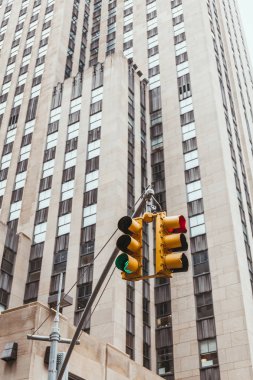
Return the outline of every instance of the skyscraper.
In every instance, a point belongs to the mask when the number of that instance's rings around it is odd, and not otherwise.
[[[1,212],[0,234],[1,254],[0,304],[3,309],[38,300],[47,304],[49,295],[56,293],[60,272],[65,272],[64,293],[70,289],[74,304],[63,311],[76,324],[115,243],[115,237],[103,248],[115,230],[119,217],[130,213],[147,185],[152,183],[157,201],[168,214],[188,214],[190,270],[186,273],[175,274],[172,280],[165,279],[125,283],[115,271],[98,306],[83,329],[117,346],[143,365],[156,371],[167,380],[180,379],[253,379],[253,276],[252,257],[253,239],[252,198],[253,168],[252,123],[253,81],[236,0],[149,0],[145,3],[131,0],[97,1],[63,0],[33,1],[1,1],[0,18],[1,73],[0,118],[1,166],[0,170]],[[153,236],[151,227],[144,232],[144,272],[153,273]]]

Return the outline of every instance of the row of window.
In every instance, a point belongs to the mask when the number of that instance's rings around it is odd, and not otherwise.
[[[191,249],[193,256],[194,277],[194,287],[196,304],[197,320],[197,334],[199,342],[200,368],[213,367],[218,365],[218,359],[215,332],[215,322],[213,312],[211,285],[209,270],[204,213],[201,184],[199,172],[199,166],[193,105],[185,36],[182,0],[172,4],[172,13],[174,34],[175,52],[177,68],[179,101],[185,168],[185,173],[192,173],[191,177],[186,174],[186,187],[191,243]],[[201,371],[201,380],[207,372]]]
[[[115,49],[116,29],[116,9],[117,4],[116,0],[113,1],[108,3],[108,13],[107,32],[107,36],[106,55],[108,55],[114,53]]]
[[[85,184],[83,204],[83,217],[80,247],[79,270],[79,277],[81,272],[83,274],[78,278],[77,297],[75,319],[75,323],[77,323],[81,315],[81,311],[86,305],[91,294],[92,286],[93,267],[91,264],[94,259],[95,241],[96,219],[99,171],[99,164],[100,144],[102,113],[103,85],[103,67],[101,64],[97,64],[94,68],[92,82],[91,101],[89,125],[86,164],[86,169]],[[83,330],[89,333],[90,323],[90,314],[84,323]],[[94,112],[95,108],[91,106],[99,103],[101,106],[95,114]]]
[[[127,204],[128,214],[131,215],[134,208],[135,199],[134,195],[135,191],[135,177],[134,168],[135,164],[134,160],[135,142],[135,121],[134,98],[134,77],[135,73],[133,68],[131,64],[129,64],[128,69],[128,165],[127,188]],[[134,361],[135,355],[135,306],[135,286],[134,282],[128,281],[127,285],[126,304],[126,352]]]
[[[73,63],[73,58],[75,46],[75,41],[77,29],[77,23],[79,12],[79,8],[80,0],[74,0],[72,12],[72,16],[70,29],[69,40],[68,46],[66,63],[65,70],[65,78],[69,78],[71,75]]]
[[[91,66],[95,65],[98,61],[99,40],[100,34],[100,30],[101,12],[102,2],[101,0],[97,0],[94,2],[93,15],[93,20],[91,37],[90,52],[90,56],[89,65]]]
[[[128,58],[132,58],[133,56],[133,1],[131,0],[126,0],[125,2],[124,0],[123,17],[123,47],[124,55]]]
[[[212,5],[208,2],[210,25],[213,32],[214,49],[218,66],[218,71],[223,101],[224,113],[226,121],[228,137],[230,145],[231,155],[234,172],[238,203],[240,213],[241,217],[242,229],[244,237],[246,255],[248,264],[250,281],[252,290],[253,292],[253,267],[251,251],[249,243],[248,232],[243,202],[240,182],[238,174],[237,160],[234,147],[231,125],[229,120],[231,117],[234,128],[234,132],[241,170],[241,173],[249,218],[249,222],[251,229],[251,233],[253,233],[253,218],[251,202],[248,189],[247,179],[242,152],[237,123],[232,97],[231,87],[230,84],[227,65],[225,57],[217,10],[214,1]],[[215,31],[218,35],[219,49],[216,40]],[[215,29],[213,19],[215,20],[216,27]],[[224,84],[226,80],[226,91]],[[236,60],[235,61],[236,70],[237,69]],[[222,79],[224,74],[225,80]],[[221,67],[221,61],[223,65]],[[227,101],[228,97],[229,103]]]
[[[158,29],[156,1],[146,1],[147,46],[148,59],[149,81],[150,116],[151,130],[150,128],[151,144],[151,160],[152,182],[156,197],[163,210],[166,210],[165,187],[164,159],[163,152],[163,132],[161,102],[160,75],[158,35]],[[156,339],[157,373],[165,379],[174,379],[173,353],[172,330],[171,307],[170,286],[168,279],[156,279],[155,284],[156,333],[155,331]],[[148,345],[146,345],[145,350],[148,350]]]
[[[10,210],[9,220],[13,220],[19,217],[22,201],[22,190],[21,186],[25,180],[27,163],[30,155],[32,134],[40,90],[40,86],[41,76],[43,71],[39,70],[40,66],[35,67],[33,85],[27,111],[25,128],[21,146],[18,167],[17,172]],[[12,150],[13,141],[15,138],[17,123],[23,96],[24,84],[26,79],[28,66],[27,61],[25,61],[25,66],[22,66],[20,70],[20,74],[18,82],[19,90],[14,98],[13,106],[10,117],[8,130],[6,137],[6,144],[4,148],[3,157],[2,155],[3,168],[7,168],[10,164],[11,156],[11,150],[5,155],[5,150],[9,145]],[[25,73],[22,67],[26,68]],[[8,87],[4,90],[8,91]],[[6,83],[10,85],[10,82]],[[47,33],[49,33],[48,29]]]

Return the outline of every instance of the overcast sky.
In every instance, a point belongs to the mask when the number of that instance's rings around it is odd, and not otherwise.
[[[253,0],[237,0],[237,1],[242,19],[243,27],[246,36],[246,40],[250,55],[251,59],[251,63],[253,67]]]

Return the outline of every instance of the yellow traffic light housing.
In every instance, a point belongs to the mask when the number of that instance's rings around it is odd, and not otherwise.
[[[115,262],[117,268],[121,270],[122,279],[132,281],[139,280],[142,275],[142,231],[143,223],[142,218],[132,218],[128,216],[124,216],[119,220],[118,224],[118,228],[126,234],[119,237],[116,244],[118,248],[124,252],[118,256]]]
[[[165,212],[157,213],[156,220],[156,275],[161,276],[172,277],[172,273],[181,272],[186,272],[188,269],[188,259],[184,253],[176,253],[184,251],[188,249],[188,244],[185,237],[184,233],[187,232],[186,225],[186,220],[182,215],[178,216],[167,217]]]

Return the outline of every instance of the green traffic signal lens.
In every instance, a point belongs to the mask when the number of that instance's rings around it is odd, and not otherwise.
[[[127,261],[124,266],[124,272],[128,273],[129,274],[134,273],[128,269],[127,270],[129,263],[129,261]]]
[[[128,274],[132,274],[133,272],[132,270],[128,269],[129,263],[129,258],[127,254],[123,253],[119,255],[115,261],[115,264],[117,268],[124,272]]]
[[[125,266],[128,266],[128,255],[124,253],[123,253],[121,254],[120,254],[117,258],[115,262],[116,267],[122,271],[125,271]]]

